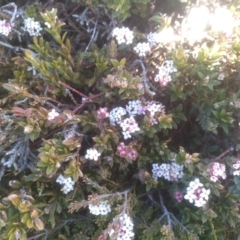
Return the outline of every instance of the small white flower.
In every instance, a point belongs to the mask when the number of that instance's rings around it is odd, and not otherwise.
[[[202,182],[201,184],[200,181],[197,177],[195,180],[190,182],[189,187],[193,190],[199,189],[198,188],[203,186]]]
[[[234,171],[233,174],[235,176],[240,176],[240,170],[236,171]]]
[[[87,159],[88,159],[92,160],[97,161],[99,156],[102,155],[96,150],[97,149],[92,148],[88,149],[86,154],[85,157]]]
[[[207,202],[207,201],[202,198],[201,198],[197,200],[196,199],[194,205],[197,207],[201,207],[205,205]]]
[[[210,191],[208,188],[208,190],[204,188],[202,188],[202,192],[200,193],[200,197],[206,200],[210,199],[209,198]]]
[[[219,177],[213,176],[211,176],[210,179],[211,181],[216,182],[217,182],[218,178]]]
[[[239,169],[240,165],[240,164],[236,163],[237,164],[233,164],[233,168],[235,169]]]
[[[48,120],[52,120],[56,117],[59,116],[59,112],[58,114],[55,109],[52,109],[52,111],[48,113],[48,117],[47,118]]]
[[[195,202],[193,201],[196,200],[196,196],[192,191],[188,191],[186,195],[183,197],[186,199],[191,203]]]

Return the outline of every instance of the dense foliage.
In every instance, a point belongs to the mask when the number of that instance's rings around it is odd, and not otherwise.
[[[0,8],[1,83],[0,118],[1,159],[0,164],[0,238],[9,240],[60,239],[86,240],[91,239],[120,239],[213,240],[240,239],[240,156],[239,118],[240,98],[240,7],[238,1],[203,0],[197,2],[185,0],[152,1],[148,0],[101,0],[37,1],[30,5],[20,0],[13,3],[4,3]]]

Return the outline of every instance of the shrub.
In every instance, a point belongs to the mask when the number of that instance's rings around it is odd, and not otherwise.
[[[80,239],[204,239],[239,239],[239,180],[240,170],[238,128],[240,100],[239,83],[239,63],[240,43],[239,6],[235,3],[208,1],[196,5],[189,1],[169,2],[162,5],[153,1],[128,0],[124,1],[73,1],[69,4],[57,3],[34,4],[23,10],[13,2],[1,7],[0,42],[4,56],[1,63],[1,147],[0,177],[1,181],[0,226],[2,239]],[[178,13],[175,6],[181,6]]]

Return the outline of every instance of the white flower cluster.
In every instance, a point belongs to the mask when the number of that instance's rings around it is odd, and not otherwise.
[[[125,27],[119,28],[118,27],[114,29],[112,35],[115,36],[118,43],[118,44],[122,44],[123,43],[127,44],[127,45],[132,43],[134,37],[133,34],[133,32],[129,30],[131,29]]]
[[[158,68],[159,72],[158,73],[155,77],[155,79],[154,77],[155,82],[160,82],[161,86],[166,86],[171,80],[171,76],[170,74],[174,72],[177,72],[177,70],[173,65],[173,61],[171,60],[167,60],[159,67]]]
[[[155,102],[153,101],[149,101],[151,102],[147,102],[147,104],[144,108],[144,114],[146,114],[146,111],[149,112],[150,117],[154,117],[156,113],[157,114],[158,113],[165,114],[165,107],[160,103]]]
[[[160,103],[158,103],[154,101],[147,101],[142,103],[140,100],[133,100],[128,102],[128,103],[125,110],[123,107],[117,107],[111,110],[109,114],[110,123],[111,125],[116,126],[116,124],[119,124],[122,129],[122,132],[125,140],[126,139],[133,137],[130,135],[135,132],[140,130],[139,126],[134,117],[134,116],[139,115],[146,115],[149,117],[151,125],[157,124],[157,119],[160,115],[164,115],[165,113],[165,107]]]
[[[88,149],[86,154],[85,157],[87,159],[97,161],[99,156],[101,155],[96,149],[92,148]]]
[[[2,20],[1,22],[0,20],[0,33],[6,36],[8,36],[12,29],[12,27],[11,23],[7,23],[6,20]]]
[[[240,176],[240,160],[237,160],[236,163],[234,163],[232,167],[236,170],[233,171],[233,175],[236,176]]]
[[[123,133],[125,139],[131,138],[131,134],[137,131],[140,131],[138,124],[134,118],[134,116],[139,115],[148,115],[150,119],[150,121],[152,125],[157,124],[157,117],[162,114],[163,116],[165,113],[165,107],[160,103],[159,103],[152,101],[148,101],[143,103],[139,100],[133,100],[128,102],[128,103],[125,110],[123,107],[117,107],[111,110],[109,114],[110,124],[114,126],[116,126],[116,124],[119,124],[122,129]],[[127,114],[131,117],[123,118],[123,116]]]
[[[99,205],[89,204],[89,210],[91,214],[96,215],[106,215],[111,212],[111,206],[109,205],[107,200],[105,201],[100,203]]]
[[[124,121],[120,123],[120,125],[122,129],[122,132],[125,140],[126,139],[131,138],[131,134],[137,131],[140,131],[140,129],[137,122],[136,121],[133,116],[130,116],[130,117],[123,120]]]
[[[74,188],[74,181],[70,178],[72,177],[68,177],[66,178],[61,175],[60,174],[56,180],[56,182],[64,186],[61,189],[61,191],[65,194],[66,194],[73,190]]]
[[[122,116],[123,116],[127,113],[125,109],[121,107],[117,107],[113,109],[112,109],[110,113],[109,114],[110,124],[114,126],[116,126],[116,123],[119,124],[122,122]]]
[[[155,32],[149,32],[151,33],[147,34],[147,39],[151,47],[156,45],[160,43],[160,34]]]
[[[48,120],[52,120],[56,117],[59,116],[59,112],[58,114],[55,109],[52,109],[48,114],[47,120],[48,118]]]
[[[217,162],[212,162],[214,163],[211,163],[208,169],[208,171],[210,174],[211,175],[210,180],[214,182],[215,182],[220,179],[218,178],[226,179],[226,166],[223,164],[221,164]]]
[[[141,57],[146,57],[147,54],[150,53],[151,49],[150,50],[150,45],[147,41],[147,43],[139,43],[133,48],[140,58]]]
[[[30,36],[39,36],[41,35],[40,32],[42,29],[42,27],[41,27],[39,22],[38,21],[34,21],[34,19],[32,18],[26,18],[28,19],[24,19],[24,27],[23,29],[28,32]]]
[[[193,204],[197,207],[201,207],[204,206],[207,202],[209,198],[210,191],[208,188],[208,190],[203,187],[203,185],[197,177],[195,180],[190,182],[188,189],[187,187],[187,192],[185,196],[183,197],[186,199],[191,203],[195,203]]]
[[[148,112],[148,114],[150,117],[154,117],[157,113],[165,114],[165,107],[160,103],[159,103],[152,101],[145,102],[144,104],[139,100],[132,100],[134,101],[129,101],[127,105],[126,104],[126,109],[127,113],[131,116],[142,115],[146,115]]]
[[[126,104],[126,109],[127,113],[131,116],[134,116],[144,114],[144,109],[141,101],[139,100],[132,100],[134,101],[129,101],[127,105]]]
[[[164,163],[160,165],[156,164],[152,164],[152,170],[153,176],[152,174],[153,179],[157,180],[158,178],[162,177],[169,181],[177,181],[182,178],[184,174],[183,171],[183,165],[180,165],[176,163],[166,164]]]
[[[118,232],[116,240],[129,240],[133,239],[134,235],[133,229],[134,225],[130,217],[126,214],[125,214],[119,218],[120,222],[120,229],[118,229]],[[111,229],[109,233],[110,238],[115,231],[114,229]]]

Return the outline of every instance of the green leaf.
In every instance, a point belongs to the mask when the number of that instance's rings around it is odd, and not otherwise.
[[[18,89],[19,91],[19,87],[16,85],[6,83],[6,84],[1,85],[4,87],[2,88],[4,88],[10,92],[11,92],[15,93]]]
[[[208,219],[206,214],[202,214],[201,219],[202,223],[206,223],[206,222]]]
[[[117,68],[121,65],[120,64],[117,60],[114,59],[110,59],[111,62],[114,67]]]

